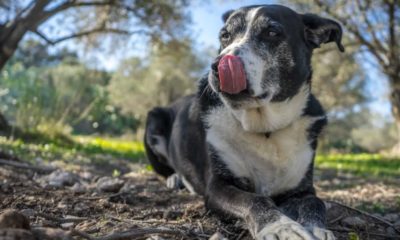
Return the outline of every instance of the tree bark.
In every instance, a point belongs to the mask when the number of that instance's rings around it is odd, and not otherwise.
[[[7,120],[1,112],[0,113],[0,134],[5,134],[9,133],[11,129],[10,125],[9,125]]]
[[[389,79],[391,84],[391,91],[390,100],[392,112],[396,125],[397,129],[397,144],[393,147],[392,152],[392,154],[396,155],[400,155],[400,77],[395,74],[391,75],[389,75]]]

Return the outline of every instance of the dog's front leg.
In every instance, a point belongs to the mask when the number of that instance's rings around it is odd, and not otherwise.
[[[294,219],[311,232],[319,240],[334,240],[335,238],[332,232],[326,229],[325,228],[325,219],[326,211],[325,206],[322,200],[317,197],[312,193],[302,195],[295,198],[291,198],[278,206],[286,214]]]
[[[270,198],[257,194],[244,191],[229,183],[228,181],[213,175],[208,185],[206,196],[206,203],[208,208],[245,220],[252,235],[258,240],[271,240],[280,239],[303,240],[314,240],[315,238],[300,224],[286,216],[279,210]]]

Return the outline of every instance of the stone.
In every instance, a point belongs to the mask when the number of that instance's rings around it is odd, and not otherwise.
[[[124,181],[120,179],[116,178],[107,177],[103,177],[99,179],[96,184],[98,190],[102,192],[111,192],[115,193],[119,191],[122,187],[124,185]]]
[[[366,221],[358,217],[348,217],[344,219],[343,218],[342,222],[347,225],[351,227],[361,227],[365,226],[366,222]]]
[[[221,233],[217,232],[213,234],[209,239],[210,240],[228,240],[228,239],[224,237]]]
[[[85,193],[87,190],[87,188],[82,184],[78,182],[74,184],[71,188],[71,190],[75,193]]]
[[[75,184],[75,183],[79,181],[79,177],[73,173],[60,170],[56,170],[49,175],[44,177],[40,180],[42,184],[42,186],[46,188],[49,187],[56,187],[71,186]]]
[[[20,210],[20,213],[24,215],[24,216],[28,218],[31,217],[35,216],[35,211],[32,209],[22,209],[24,210]]]
[[[390,214],[385,214],[383,218],[388,221],[393,223],[394,222],[399,219],[399,215],[394,213],[388,213]]]
[[[12,209],[6,209],[0,216],[0,229],[10,228],[23,229],[29,230],[30,228],[30,224],[28,219],[22,214],[16,210]]]

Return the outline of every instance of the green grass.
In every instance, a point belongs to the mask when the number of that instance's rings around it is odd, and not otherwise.
[[[138,141],[129,141],[116,139],[93,137],[74,136],[72,137],[57,138],[53,139],[49,138],[25,141],[19,140],[11,140],[0,137],[0,150],[7,152],[19,157],[24,160],[34,162],[34,160],[39,158],[46,162],[55,161],[71,162],[79,164],[85,164],[110,162],[114,159],[124,159],[133,162],[145,162],[145,153],[143,143]],[[329,155],[318,155],[316,158],[316,167],[320,169],[333,169],[344,172],[349,172],[366,176],[377,176],[400,177],[400,158],[390,158],[377,154],[331,154]]]
[[[109,161],[113,159],[124,159],[133,162],[138,162],[145,159],[144,147],[142,143],[137,141],[129,141],[101,138],[81,137],[71,137],[72,141],[66,144],[58,139],[54,141],[50,140],[46,142],[42,141],[29,141],[27,142],[20,139],[12,140],[0,137],[0,150],[20,158],[26,161],[32,162],[36,159],[41,159],[46,162],[54,161],[58,161],[88,164],[95,163],[100,163],[103,161]]]
[[[345,171],[363,175],[383,176],[400,177],[400,159],[398,158],[385,157],[385,156],[378,154],[368,154],[365,153],[361,154],[342,154],[320,155],[316,156],[316,167],[323,169],[335,169],[341,171]]]

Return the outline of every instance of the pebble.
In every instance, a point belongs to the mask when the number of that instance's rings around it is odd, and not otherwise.
[[[75,193],[85,193],[87,190],[87,188],[82,184],[78,182],[74,184],[71,188],[71,190]]]
[[[228,239],[224,237],[221,233],[217,232],[213,234],[209,239],[210,240],[228,240]]]
[[[19,212],[25,216],[25,217],[30,218],[28,217],[33,217],[35,215],[35,211],[32,209],[24,209]]]
[[[29,221],[24,215],[17,211],[12,209],[6,209],[0,216],[0,229],[11,228],[24,229],[28,230],[30,229],[30,225]]]
[[[79,214],[84,212],[85,211],[90,209],[90,207],[86,204],[82,202],[77,202],[79,203],[75,204],[74,209],[75,212]]]
[[[353,227],[361,227],[365,226],[366,222],[366,221],[358,217],[348,217],[344,219],[343,218],[342,222],[347,225]]]
[[[68,172],[60,170],[56,170],[49,175],[41,179],[43,188],[44,187],[57,187],[70,186],[75,185],[73,184],[79,181],[79,180],[78,176],[70,172]]]
[[[395,221],[399,219],[399,215],[394,213],[390,213],[385,215],[384,216],[383,218],[388,221],[391,222],[397,222]]]
[[[112,192],[116,193],[117,192],[121,189],[124,184],[124,181],[120,179],[116,178],[107,177],[103,177],[99,179],[96,184],[98,190],[102,192]]]

